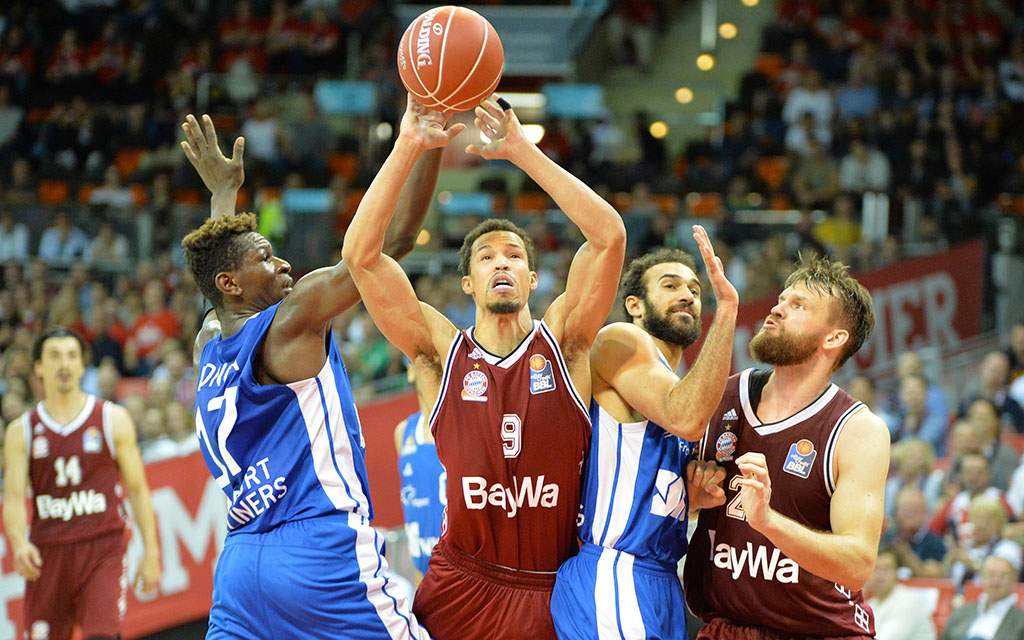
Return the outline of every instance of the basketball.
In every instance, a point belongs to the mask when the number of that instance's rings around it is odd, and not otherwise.
[[[448,113],[471,110],[496,89],[502,74],[504,55],[500,40],[492,25],[481,15],[465,7],[444,6],[431,9],[418,16],[408,27],[402,37],[398,52],[398,67],[403,84],[416,100],[426,107]]]

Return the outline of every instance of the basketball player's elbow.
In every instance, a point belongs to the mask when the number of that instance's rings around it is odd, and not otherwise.
[[[385,239],[383,248],[383,252],[396,260],[400,260],[410,253],[414,247],[418,231],[408,231],[401,230],[393,233],[389,233]]]
[[[863,589],[874,570],[876,552],[867,545],[850,545],[850,549],[855,556],[843,565],[843,570],[845,580],[840,582],[843,586],[856,591]]]

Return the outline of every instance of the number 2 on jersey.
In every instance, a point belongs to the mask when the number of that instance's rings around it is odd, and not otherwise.
[[[739,520],[746,520],[746,516],[742,506],[742,502],[740,490],[740,483],[743,477],[737,474],[730,479],[729,486],[729,490],[738,492],[728,503],[726,509],[726,515]]]

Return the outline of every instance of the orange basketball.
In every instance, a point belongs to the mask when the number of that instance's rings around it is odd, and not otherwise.
[[[483,16],[465,7],[443,6],[428,10],[415,19],[403,34],[398,51],[398,68],[404,85],[417,101],[429,108],[446,112],[466,111],[472,109],[494,91],[501,77],[504,58],[502,45],[494,28]]]

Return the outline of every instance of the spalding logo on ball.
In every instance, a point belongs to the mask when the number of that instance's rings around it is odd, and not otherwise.
[[[450,113],[472,109],[495,90],[501,77],[504,58],[502,45],[494,28],[483,16],[465,7],[443,6],[428,10],[415,19],[403,34],[398,51],[398,67],[403,84],[417,101],[429,108]]]

